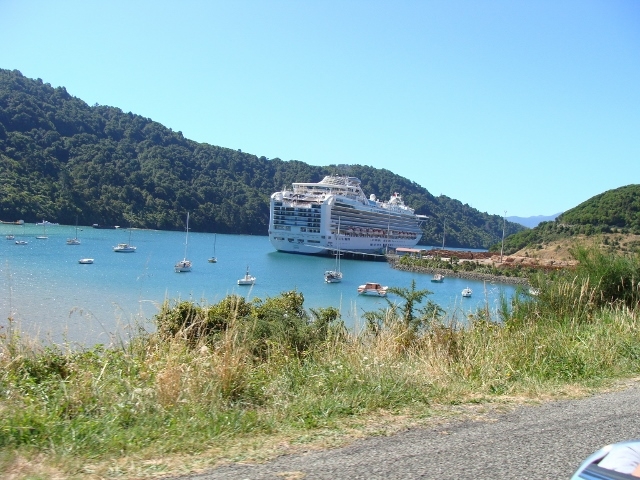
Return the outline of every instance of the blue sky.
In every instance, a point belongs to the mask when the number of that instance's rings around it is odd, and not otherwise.
[[[293,159],[315,165],[358,164],[384,168],[415,181],[435,195],[446,195],[487,213],[511,216],[548,215],[564,211],[604,191],[639,181],[640,149],[640,2],[636,0],[471,1],[279,0],[92,1],[0,0],[0,68],[19,70],[25,75],[61,87],[90,104],[110,105],[153,119],[195,140],[272,158]]]

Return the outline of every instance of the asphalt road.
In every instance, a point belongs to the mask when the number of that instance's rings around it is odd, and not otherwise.
[[[584,458],[606,444],[640,437],[640,385],[632,384],[624,390],[576,400],[555,401],[535,406],[520,407],[510,413],[494,414],[482,421],[457,421],[431,428],[407,430],[396,435],[358,440],[346,447],[297,455],[286,455],[264,464],[237,464],[222,466],[206,474],[183,476],[181,480],[241,480],[276,479],[281,480],[350,479],[569,479]]]

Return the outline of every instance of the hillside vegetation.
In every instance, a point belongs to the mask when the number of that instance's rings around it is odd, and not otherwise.
[[[360,177],[365,193],[388,199],[393,192],[401,193],[406,203],[431,219],[425,223],[422,245],[441,245],[443,236],[443,225],[446,218],[446,242],[449,247],[487,248],[502,237],[502,217],[479,212],[467,205],[445,196],[434,197],[424,188],[387,170],[358,165],[332,165],[317,167],[293,160],[268,159],[236,150],[196,142],[150,119],[109,106],[89,105],[68,93],[64,87],[55,88],[43,81],[26,78],[18,71],[0,70],[0,219],[33,222],[44,219],[72,225],[76,219],[84,226],[95,223],[169,230],[182,230],[186,211],[190,211],[190,225],[194,231],[266,235],[268,226],[268,203],[270,194],[296,181],[313,182],[332,172]],[[515,233],[524,227],[507,221],[506,234]]]
[[[507,255],[522,251],[532,251],[546,249],[551,245],[555,246],[579,243],[585,243],[586,239],[596,236],[600,237],[602,245],[606,247],[624,246],[623,250],[636,251],[639,245],[635,236],[640,235],[640,185],[634,184],[607,191],[594,197],[563,213],[555,221],[543,222],[533,229],[521,231],[507,237],[504,243],[504,251]],[[491,247],[491,251],[499,251],[502,244],[496,244]]]

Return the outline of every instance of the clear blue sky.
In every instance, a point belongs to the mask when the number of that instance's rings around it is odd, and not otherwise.
[[[601,192],[640,181],[640,0],[589,0],[475,1],[275,0],[265,1],[231,0],[173,1],[155,0],[0,0],[0,68],[20,70],[24,75],[61,87],[88,103],[114,106],[156,120],[194,140],[284,160],[296,159],[313,165],[358,164],[384,168],[415,181],[435,195],[445,194],[490,214],[526,216],[548,215],[567,210]]]

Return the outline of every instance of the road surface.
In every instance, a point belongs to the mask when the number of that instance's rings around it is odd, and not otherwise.
[[[533,406],[522,406],[509,413],[494,413],[482,421],[454,421],[431,428],[419,428],[407,430],[392,436],[363,439],[341,448],[284,456],[263,464],[237,464],[221,466],[207,473],[178,477],[182,480],[256,480],[381,479],[569,479],[584,458],[606,444],[640,437],[640,384],[629,382],[629,386],[623,390],[576,400],[560,400]]]

